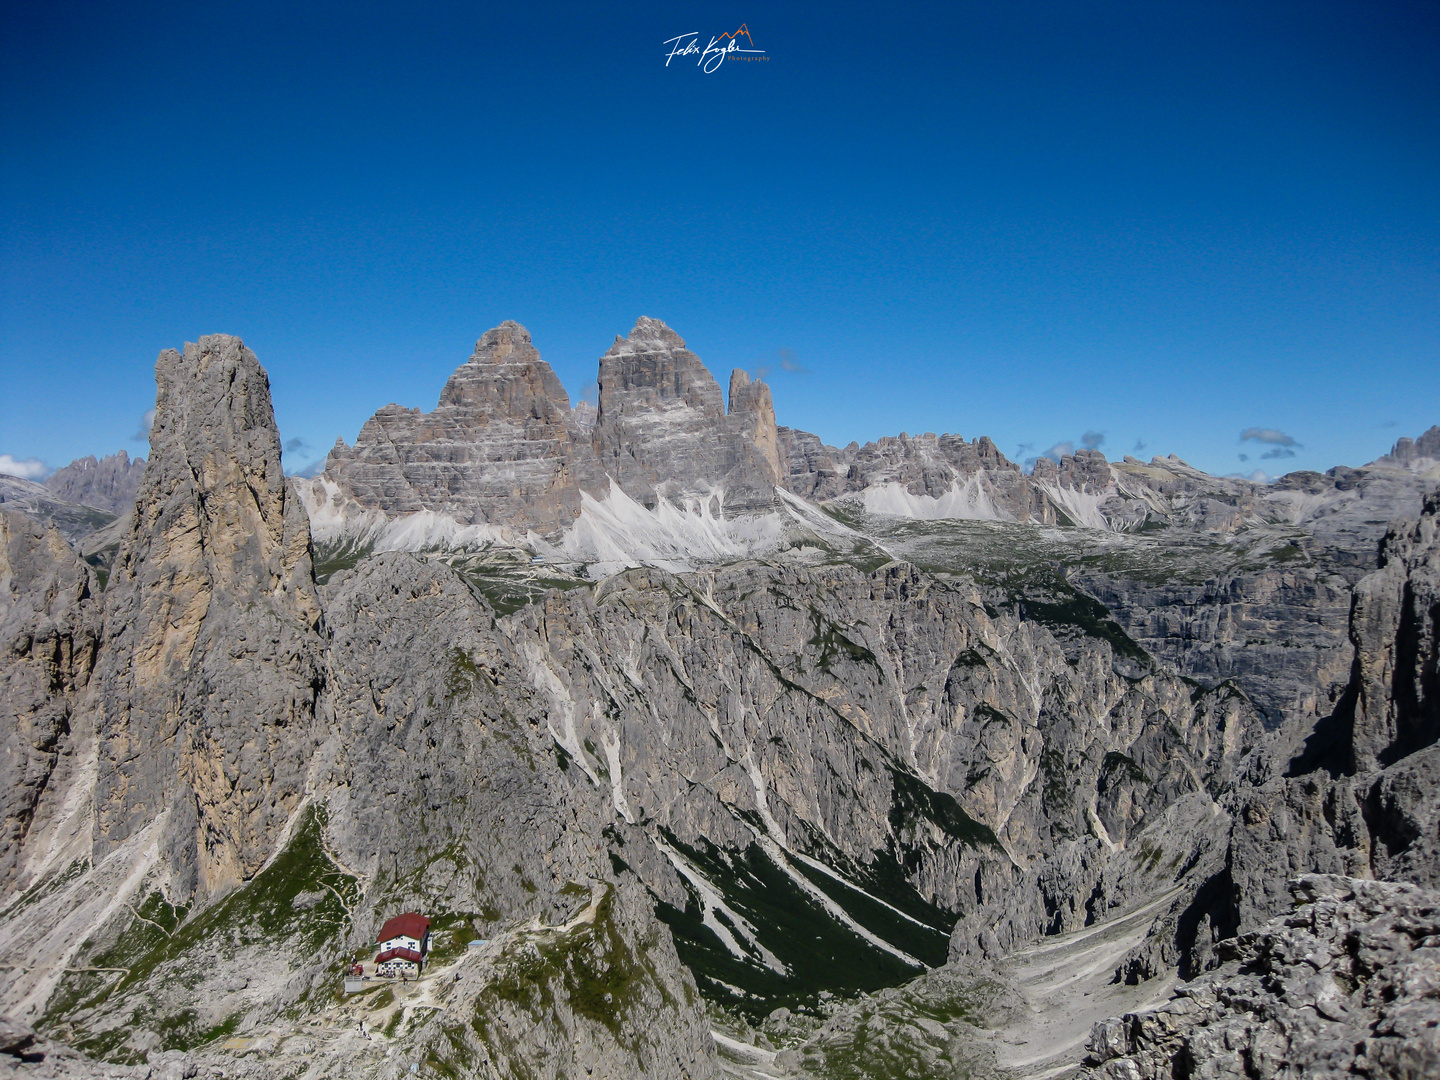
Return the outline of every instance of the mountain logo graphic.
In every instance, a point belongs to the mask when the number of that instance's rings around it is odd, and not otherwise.
[[[742,23],[740,27],[732,33],[724,33],[720,35],[718,40],[722,40],[731,39],[738,40],[739,37],[744,36],[749,42],[752,48],[756,47],[746,24]]]

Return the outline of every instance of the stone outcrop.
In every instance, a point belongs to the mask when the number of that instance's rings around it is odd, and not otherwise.
[[[62,501],[92,506],[120,517],[132,508],[145,466],[145,458],[130,459],[125,450],[97,460],[93,455],[77,459],[47,477],[43,485]]]
[[[1259,706],[1271,728],[1290,718],[1314,720],[1332,713],[1348,684],[1354,651],[1348,637],[1351,584],[1331,568],[1311,563],[1298,547],[1280,547],[1277,555],[1254,560],[1262,565],[1207,573],[1202,581],[1184,581],[1178,573],[1162,578],[1153,573],[1111,574],[1093,565],[1071,571],[1067,579],[1106,606],[1126,632],[1144,649],[1179,672],[1210,687],[1232,679]],[[1264,561],[1278,564],[1264,569]]]
[[[549,365],[542,360],[524,327],[508,321],[481,336],[470,359],[451,375],[432,413],[389,404],[366,422],[353,448],[339,441],[326,460],[325,475],[359,503],[396,515],[425,510],[447,515],[464,524],[484,523],[553,536],[572,522],[579,512],[581,481],[594,481],[587,444],[572,431],[570,399]]]
[[[77,714],[94,665],[100,625],[94,578],[88,568],[59,534],[28,517],[0,506],[0,745],[0,888],[11,886],[17,878],[22,847],[30,831],[38,805],[59,768],[62,774],[72,768]]]
[[[238,338],[214,335],[160,354],[156,367],[158,394],[150,457],[137,498],[132,529],[121,548],[106,593],[106,629],[97,667],[100,756],[95,795],[95,853],[99,858],[160,814],[167,814],[164,849],[177,899],[226,887],[250,877],[264,862],[302,795],[320,685],[320,608],[313,577],[307,516],[283,477],[267,375]]]
[[[1169,1080],[1172,1076],[1253,1078],[1389,1077],[1395,1080],[1420,1080],[1440,1074],[1440,894],[1413,885],[1308,874],[1289,883],[1299,908],[1223,945],[1219,969],[1178,989],[1175,999],[1155,1010],[1097,1024],[1090,1041],[1092,1075],[1124,1080]]]
[[[1285,907],[1284,876],[1312,872],[1440,884],[1440,762],[1433,690],[1436,655],[1433,562],[1437,548],[1435,526],[1440,500],[1430,499],[1421,520],[1392,529],[1384,545],[1386,565],[1359,584],[1349,629],[1355,652],[1350,684],[1330,716],[1290,721],[1266,737],[1244,763],[1220,800],[1231,822],[1228,837],[1208,866],[1203,883],[1186,891],[1146,945],[1125,965],[1128,978],[1147,978],[1174,964],[1190,975],[1214,965],[1222,939],[1255,929]]]
[[[905,433],[866,444],[850,452],[846,486],[870,512],[903,516],[990,519],[1054,523],[1053,509],[1016,464],[1006,459],[987,436],[969,442],[960,436],[927,434],[912,437]]]
[[[148,1064],[133,1067],[96,1061],[65,1046],[42,1037],[29,1025],[0,1015],[0,1075],[8,1078],[42,1080],[186,1080],[199,1074],[195,1065],[186,1055],[174,1054],[157,1061],[154,1069]]]
[[[784,472],[784,486],[798,496],[818,502],[824,502],[842,495],[848,490],[847,481],[850,458],[859,445],[853,443],[844,450],[824,444],[818,436],[802,430],[779,426],[777,432]]]

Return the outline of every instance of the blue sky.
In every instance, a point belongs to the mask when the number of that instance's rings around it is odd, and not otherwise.
[[[642,314],[666,319],[725,383],[731,367],[769,368],[780,420],[841,444],[906,430],[990,434],[1005,453],[1021,458],[1093,433],[1109,456],[1173,452],[1215,473],[1360,464],[1440,420],[1440,14],[1435,3],[957,3],[928,5],[488,4],[53,3],[8,7],[0,70],[0,454],[58,465],[84,453],[137,452],[157,351],[214,331],[240,334],[269,369],[289,466],[303,466],[389,401],[428,408],[482,331],[508,317],[522,321],[575,398],[593,380],[599,355]],[[678,58],[665,66],[665,39],[692,31],[715,37],[744,23],[769,60],[705,72]],[[1241,442],[1247,428],[1289,440]]]

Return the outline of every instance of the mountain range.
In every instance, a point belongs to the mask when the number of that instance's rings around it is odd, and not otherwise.
[[[1440,682],[1440,426],[1364,467],[1289,474],[1270,485],[1208,475],[1173,457],[1113,462],[1091,449],[1021,470],[984,437],[921,434],[838,448],[778,423],[769,386],[734,371],[727,392],[666,324],[643,317],[599,359],[597,404],[574,406],[522,326],[510,321],[484,334],[428,412],[386,405],[309,480],[284,476],[266,372],[238,338],[217,334],[160,355],[149,459],[82,459],[40,484],[0,477],[0,729],[5,736],[0,937],[12,977],[0,988],[0,1064],[35,1075],[797,1077],[1434,1075],[1440,1068]],[[389,916],[414,909],[430,917],[435,940],[424,979],[345,993],[341,979]]]

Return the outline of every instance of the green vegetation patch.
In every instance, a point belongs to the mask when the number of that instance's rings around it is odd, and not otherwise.
[[[999,848],[999,842],[992,829],[970,817],[952,795],[932,789],[920,779],[898,768],[892,767],[892,802],[889,818],[891,829],[897,838],[911,837],[926,822],[937,826],[948,838],[972,848],[984,846]]]
[[[314,544],[312,560],[317,582],[322,585],[327,584],[334,575],[343,570],[353,569],[360,561],[374,553],[373,542],[347,538],[340,541]]]
[[[635,1041],[625,1034],[625,1020],[631,1017],[649,986],[659,991],[669,1004],[678,1004],[668,994],[657,969],[646,954],[659,942],[653,936],[632,947],[617,928],[613,910],[613,892],[608,890],[597,906],[594,923],[582,923],[564,932],[553,931],[530,934],[509,947],[499,963],[497,975],[478,995],[472,1029],[502,1060],[510,1038],[501,1021],[501,1004],[517,1007],[538,1020],[546,1016],[562,1001],[577,1015],[606,1027],[624,1047]],[[630,1025],[637,1038],[645,1037],[638,1025]]]
[[[810,608],[815,627],[815,633],[806,645],[820,649],[818,665],[824,671],[831,672],[834,661],[842,657],[873,666],[879,671],[881,667],[872,651],[850,639],[837,624],[825,618],[818,610]]]
[[[164,1013],[156,1005],[164,996],[148,990],[159,979],[168,985],[197,986],[202,976],[193,972],[217,958],[252,957],[257,964],[269,964],[285,954],[316,955],[339,940],[349,928],[348,908],[359,902],[359,885],[330,861],[322,846],[323,813],[313,806],[305,812],[286,848],[255,878],[199,912],[172,905],[156,890],[132,911],[135,916],[114,942],[75,966],[120,969],[115,971],[66,973],[51,999],[40,1026],[51,1030],[68,1022],[75,1029],[74,1045],[92,1055],[121,1062],[141,1059],[123,1045],[135,1028],[147,1028],[162,1036],[162,1048],[188,1050],[232,1032],[240,1017],[230,1017],[217,1026],[203,1027],[193,1010]],[[130,1011],[126,1023],[108,1030],[91,1029],[87,1022],[103,1005],[110,1016],[116,1006]],[[313,903],[295,904],[302,894],[319,894]]]
[[[782,973],[767,966],[758,951],[745,958],[735,955],[712,929],[704,925],[702,898],[687,884],[689,898],[683,910],[662,901],[657,904],[657,914],[670,927],[680,957],[690,968],[703,995],[713,1003],[757,1021],[779,1006],[813,1012],[821,990],[846,995],[897,985],[914,977],[920,969],[869,942],[835,919],[781,867],[777,866],[757,843],[741,851],[721,849],[706,841],[696,848],[667,833],[666,838],[723,896],[728,907],[749,925],[756,940],[786,969]],[[893,911],[876,928],[861,920],[884,908],[831,881],[825,887],[852,893],[841,906],[879,936],[896,921]],[[904,932],[908,940],[920,939],[929,955],[934,932],[909,923]],[[741,942],[752,933],[732,927],[732,935]],[[723,925],[730,919],[718,910],[714,916]]]
[[[1052,602],[1026,597],[1019,600],[1018,607],[1024,617],[1043,624],[1052,629],[1073,628],[1088,636],[1107,642],[1116,654],[1148,664],[1154,664],[1149,654],[1125,632],[1111,616],[1107,608],[1092,598],[1071,588],[1070,595]]]

